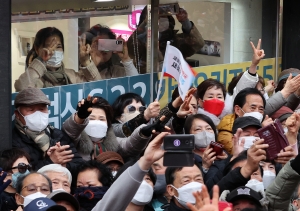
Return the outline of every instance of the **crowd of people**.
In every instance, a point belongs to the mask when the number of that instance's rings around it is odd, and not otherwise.
[[[134,93],[127,93],[120,95],[111,106],[107,100],[99,96],[90,96],[78,102],[76,112],[66,119],[60,130],[48,124],[50,101],[40,88],[134,75],[145,66],[145,58],[143,53],[146,41],[145,27],[147,18],[145,8],[142,13],[138,29],[124,46],[123,52],[116,53],[97,51],[97,39],[117,39],[109,28],[98,25],[94,26],[80,38],[79,72],[65,68],[63,64],[64,41],[62,33],[54,27],[41,29],[36,35],[33,48],[29,53],[26,60],[27,69],[14,84],[19,92],[14,99],[15,117],[12,139],[13,148],[0,150],[0,211],[147,211],[219,211],[276,211],[300,209],[300,155],[298,154],[299,142],[300,115],[297,111],[300,101],[300,70],[291,68],[281,72],[277,82],[264,80],[257,72],[257,66],[264,55],[260,39],[256,47],[251,41],[253,53],[252,63],[248,70],[233,78],[228,87],[215,79],[207,79],[195,87],[190,88],[184,99],[180,98],[177,87],[173,92],[171,101],[165,106],[155,101],[146,106],[142,97]],[[182,25],[183,35],[174,33],[175,20],[172,16],[160,17],[160,38],[159,51],[163,59],[166,40],[173,40],[173,44],[181,50],[185,58],[196,52],[203,44],[203,40],[193,23],[189,21],[186,11],[182,9],[176,17]],[[163,139],[171,134],[191,134],[194,138],[194,163],[190,166],[164,166],[164,156]],[[269,159],[268,150],[278,139],[268,144],[259,134],[260,129],[270,126],[282,128],[282,137],[287,143],[276,155],[274,159]],[[216,142],[223,148],[219,154],[211,146],[211,142]],[[132,54],[130,46],[139,45],[139,54]]]

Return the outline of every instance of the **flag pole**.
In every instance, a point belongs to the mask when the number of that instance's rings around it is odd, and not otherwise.
[[[157,92],[156,102],[157,101],[159,100],[159,98],[161,91],[162,83],[165,70],[166,66],[165,68],[165,61],[164,59],[161,75],[159,85]],[[167,41],[167,43],[165,55],[167,55],[168,51],[168,46],[170,45],[170,41]]]

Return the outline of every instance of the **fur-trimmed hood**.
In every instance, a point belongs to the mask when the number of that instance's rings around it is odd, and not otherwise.
[[[89,156],[93,150],[94,149],[94,145],[92,141],[85,131],[82,131],[81,136],[81,137],[78,142],[77,147],[77,151],[84,156]],[[113,131],[112,127],[109,127],[107,131],[106,137],[104,138],[102,143],[103,143],[104,146],[106,151],[117,151],[118,149],[119,143],[118,145],[117,139]]]

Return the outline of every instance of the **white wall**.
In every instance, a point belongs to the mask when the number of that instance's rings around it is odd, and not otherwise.
[[[130,31],[130,29],[128,27],[128,15],[120,15],[118,16],[97,17],[94,17],[90,18],[90,25],[91,27],[97,24],[99,24],[107,26],[112,29],[126,30]]]
[[[38,30],[45,27],[55,27],[59,29],[63,33],[64,37],[64,44],[65,48],[64,57],[64,63],[67,68],[76,70],[77,72],[78,66],[78,23],[77,19],[67,19],[63,20],[40,21],[34,22],[12,23],[11,31],[12,59],[12,92],[15,92],[14,83],[25,70],[25,59],[20,63],[19,53],[18,42],[15,31],[20,31],[31,32],[34,37]]]

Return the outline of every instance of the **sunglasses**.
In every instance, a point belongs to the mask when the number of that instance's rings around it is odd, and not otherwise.
[[[128,105],[127,108],[129,113],[134,113],[137,109],[135,106],[131,105]],[[146,106],[140,106],[138,109],[139,110],[137,111],[142,112],[146,110]]]
[[[12,167],[11,170],[14,169],[18,169],[19,172],[23,174],[24,173],[28,170],[30,171],[32,167],[29,163],[28,165],[24,163],[19,163],[18,166]]]

